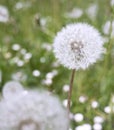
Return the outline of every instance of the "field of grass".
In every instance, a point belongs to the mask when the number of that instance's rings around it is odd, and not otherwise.
[[[81,70],[77,71],[75,77],[74,82],[74,86],[72,95],[71,118],[71,130],[81,130],[83,129],[78,129],[80,125],[87,124],[91,126],[93,130],[114,130],[114,20],[114,6],[110,6],[110,0],[70,0],[72,1],[64,0],[4,0],[0,0],[0,9],[2,5],[8,10],[8,17],[6,22],[0,21],[0,90],[2,90],[3,85],[7,82],[11,80],[18,80],[22,85],[31,89],[36,88],[42,88],[47,89],[52,92],[59,96],[64,105],[66,101],[67,97],[67,90],[69,83],[71,71],[59,64],[53,53],[53,49],[52,47],[54,38],[59,30],[64,26],[70,23],[80,22],[84,22],[88,23],[92,25],[100,31],[105,40],[106,54],[101,57],[103,58],[96,63],[85,70]],[[107,21],[111,23],[109,26],[104,26]],[[88,126],[85,130],[91,130]],[[77,120],[77,113],[80,116]]]

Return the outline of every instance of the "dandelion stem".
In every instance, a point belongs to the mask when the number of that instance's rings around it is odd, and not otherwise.
[[[71,98],[73,86],[74,77],[75,73],[75,68],[74,70],[73,68],[72,73],[70,81],[70,88],[68,94],[68,102],[67,107],[69,112],[70,112],[70,108]]]

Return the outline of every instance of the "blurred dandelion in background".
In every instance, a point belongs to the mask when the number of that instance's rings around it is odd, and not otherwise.
[[[67,130],[69,123],[68,115],[67,112],[60,103],[60,102],[57,97],[54,97],[51,93],[44,91],[40,90],[38,91],[24,90],[22,86],[17,82],[16,81],[13,81],[6,83],[3,89],[3,97],[0,103],[0,112],[1,110],[0,119],[0,130],[59,130]]]

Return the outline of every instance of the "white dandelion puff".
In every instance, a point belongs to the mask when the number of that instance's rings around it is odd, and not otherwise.
[[[75,23],[77,24],[72,24],[68,25],[59,32],[58,33],[54,40],[54,46],[53,44],[54,50],[54,52],[56,57],[59,61],[62,64],[70,69],[77,69],[75,70],[81,69],[85,69],[90,65],[96,62],[96,60],[100,59],[101,58],[101,54],[104,53],[104,49],[103,44],[104,44],[103,39],[98,31],[93,27],[85,23]]]
[[[1,110],[0,119],[0,130],[67,130],[69,124],[68,113],[62,106],[59,101],[58,98],[52,96],[52,95],[45,91],[24,91],[19,95],[14,97],[11,101],[10,97],[9,99],[6,103],[6,100],[2,100],[0,103],[0,112]]]

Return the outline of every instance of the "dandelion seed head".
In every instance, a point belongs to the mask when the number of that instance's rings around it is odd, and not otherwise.
[[[74,24],[70,24],[68,25],[59,32],[58,33],[54,40],[54,46],[53,44],[54,50],[54,52],[56,57],[62,65],[69,68],[70,69],[85,69],[90,65],[96,62],[96,60],[100,59],[101,55],[104,51],[103,44],[104,44],[103,39],[100,35],[100,33],[93,27],[85,23],[78,23]]]

